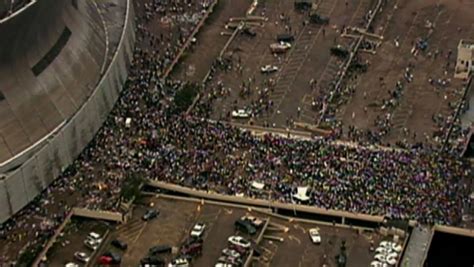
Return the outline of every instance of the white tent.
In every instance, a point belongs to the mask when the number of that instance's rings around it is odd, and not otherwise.
[[[304,202],[304,201],[308,201],[310,198],[308,196],[309,187],[307,186],[303,186],[301,187],[297,187],[297,191],[294,195],[293,193],[293,198]]]

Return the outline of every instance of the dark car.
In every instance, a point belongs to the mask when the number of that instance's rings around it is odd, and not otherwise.
[[[295,8],[296,9],[302,11],[306,11],[312,8],[313,2],[312,0],[295,0],[294,4]]]
[[[342,59],[348,58],[350,56],[350,52],[346,49],[340,45],[336,45],[338,46],[331,47],[330,51],[332,55],[333,55]]]
[[[154,209],[150,209],[146,211],[142,218],[145,221],[147,221],[157,217],[159,215],[159,211],[158,211]]]
[[[128,247],[128,245],[124,242],[116,239],[111,242],[112,246],[113,246],[122,250],[126,250]]]
[[[172,251],[172,247],[168,245],[156,245],[158,246],[151,247],[149,250],[149,254],[152,255],[168,253],[171,253]]]
[[[149,266],[164,267],[165,265],[165,261],[162,259],[156,256],[147,256],[149,257],[142,258],[140,261],[140,266]]]
[[[293,35],[289,34],[278,34],[277,37],[277,41],[280,42],[286,42],[290,43],[294,41],[295,39]]]
[[[187,245],[182,247],[181,252],[182,255],[188,255],[193,256],[200,255],[202,252],[202,244],[200,243],[195,243],[193,244]]]
[[[329,24],[330,19],[328,18],[330,17],[323,16],[316,13],[312,13],[310,16],[310,22],[321,25],[325,25]]]
[[[203,239],[199,237],[189,237],[183,244],[183,246],[185,246],[197,243],[202,244],[203,244]]]
[[[255,227],[249,222],[245,220],[237,219],[239,220],[235,221],[235,227],[237,230],[247,234],[252,235],[256,234],[257,231]]]
[[[242,247],[231,244],[229,247],[231,249],[236,251],[242,255],[245,255],[248,251],[247,249]]]

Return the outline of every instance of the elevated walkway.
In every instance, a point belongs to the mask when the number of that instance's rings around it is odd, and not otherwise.
[[[119,212],[115,212],[100,210],[93,210],[82,208],[73,208],[72,212],[74,216],[83,217],[92,219],[96,219],[108,221],[111,221],[119,223],[124,223],[126,220],[126,215]]]
[[[426,226],[416,227],[413,230],[409,240],[403,257],[401,263],[400,267],[419,267],[423,266],[431,241],[433,234],[433,230]]]

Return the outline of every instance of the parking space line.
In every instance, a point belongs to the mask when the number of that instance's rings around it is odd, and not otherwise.
[[[136,242],[142,234],[144,230],[145,229],[148,222],[146,222],[142,225],[144,226],[140,229],[140,231],[135,238],[132,243],[132,245],[136,243]]]

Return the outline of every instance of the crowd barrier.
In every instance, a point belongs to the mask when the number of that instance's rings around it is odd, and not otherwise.
[[[132,59],[135,42],[134,19],[134,13],[132,1],[128,0],[124,18],[124,27],[115,53],[108,68],[87,101],[83,105],[64,125],[55,135],[50,137],[46,144],[19,167],[4,176],[0,181],[0,223],[4,222],[28,204],[54,181],[73,161],[91,141],[104,122],[119,96],[128,75],[128,67]]]

